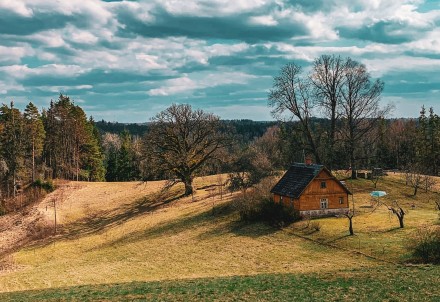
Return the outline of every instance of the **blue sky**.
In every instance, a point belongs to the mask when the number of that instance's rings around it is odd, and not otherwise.
[[[0,0],[0,100],[8,104],[12,99],[21,109],[30,100],[41,108],[48,106],[50,99],[56,99],[59,93],[67,94],[96,119],[124,122],[145,122],[172,103],[186,103],[216,114],[225,119],[271,120],[270,110],[267,106],[267,93],[272,85],[273,78],[284,64],[293,61],[307,68],[321,54],[335,54],[355,59],[365,64],[373,77],[382,79],[385,83],[381,104],[394,103],[393,117],[417,117],[422,103],[440,113],[440,38],[440,1],[402,0],[184,0],[112,1]]]

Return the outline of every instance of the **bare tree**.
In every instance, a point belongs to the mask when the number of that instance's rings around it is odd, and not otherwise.
[[[283,115],[286,111],[290,112],[293,116],[287,117],[289,119],[297,118],[301,127],[302,132],[307,139],[308,144],[317,162],[320,163],[321,159],[318,150],[317,142],[314,137],[310,122],[312,115],[312,111],[314,106],[312,98],[312,87],[310,81],[306,78],[302,78],[302,68],[294,63],[289,63],[282,68],[279,75],[274,78],[273,88],[269,93],[269,106],[273,107],[272,114],[274,117],[280,120],[284,120],[287,118]]]
[[[409,166],[405,173],[405,174],[406,185],[408,185],[414,188],[413,196],[416,196],[419,188],[422,188],[424,184],[424,180],[426,176],[423,175],[420,171],[418,167],[419,166],[414,164]],[[426,181],[425,184],[426,186]]]
[[[341,90],[344,83],[344,60],[339,56],[331,55],[323,55],[315,60],[313,66],[313,70],[310,77],[314,89],[314,93],[318,103],[330,120],[330,130],[328,134],[329,143],[327,148],[328,152],[329,167],[331,170],[334,161],[333,157],[336,133],[336,127],[338,116],[338,108],[341,102]]]
[[[384,86],[383,82],[379,80],[372,81],[364,65],[348,58],[345,65],[344,74],[345,81],[344,85],[341,89],[342,101],[341,105],[342,109],[342,120],[343,126],[342,133],[346,148],[349,154],[352,170],[352,178],[356,178],[355,159],[355,153],[357,146],[367,134],[371,132],[377,124],[377,121],[390,111],[390,107],[381,110],[379,106],[380,95]]]
[[[394,202],[390,205],[383,203],[388,209],[390,211],[398,218],[400,228],[404,228],[404,217],[406,213],[403,208],[399,205],[397,201],[392,201]]]
[[[220,133],[220,125],[218,117],[210,113],[206,113],[201,110],[192,110],[191,106],[186,104],[180,105],[174,104],[158,114],[152,119],[152,123],[148,132],[145,138],[145,144],[148,155],[156,168],[161,170],[165,174],[176,177],[184,183],[185,187],[185,195],[190,195],[194,192],[192,184],[195,173],[209,160],[216,158],[217,153],[228,141],[224,135]]]
[[[426,193],[433,188],[436,183],[435,179],[432,176],[426,175],[423,176],[423,181],[425,193]]]

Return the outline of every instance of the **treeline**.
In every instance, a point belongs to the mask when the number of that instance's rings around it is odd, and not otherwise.
[[[84,111],[66,96],[60,95],[58,100],[50,103],[49,108],[40,112],[31,101],[22,112],[14,106],[13,101],[9,105],[3,104],[0,109],[0,191],[2,199],[16,196],[18,192],[24,189],[30,184],[46,179],[58,178],[76,180],[103,181],[105,177],[104,157],[101,150],[100,137],[92,119],[88,119]]]

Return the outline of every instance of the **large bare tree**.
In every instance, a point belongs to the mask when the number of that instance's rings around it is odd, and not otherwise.
[[[220,132],[220,123],[218,117],[210,113],[206,113],[201,110],[192,110],[191,106],[186,104],[180,105],[174,104],[156,115],[152,120],[150,128],[145,138],[145,146],[153,167],[160,170],[162,174],[180,179],[185,184],[185,195],[189,195],[193,193],[193,188],[192,184],[195,173],[209,160],[215,159],[218,152],[227,142],[225,135]]]
[[[380,96],[384,86],[383,82],[379,79],[372,81],[370,75],[367,71],[366,66],[348,58],[345,63],[344,74],[345,82],[341,89],[342,100],[341,105],[341,116],[343,127],[341,131],[346,148],[349,155],[353,173],[352,177],[355,177],[355,151],[360,147],[359,145],[368,133],[370,133],[377,125],[378,120],[388,113],[391,108],[389,107],[381,108],[379,104]]]
[[[311,84],[307,77],[302,77],[302,67],[293,63],[289,63],[281,69],[279,76],[274,77],[273,87],[269,93],[269,106],[273,107],[272,114],[277,119],[282,120],[295,118],[298,119],[302,131],[306,138],[311,151],[315,157],[316,161],[320,164],[321,160],[318,150],[318,143],[314,136],[311,126],[312,111],[314,106],[312,93]],[[285,116],[284,114],[286,111],[291,113],[292,115]]]
[[[317,102],[325,115],[330,119],[330,128],[328,134],[328,141],[327,156],[328,165],[330,169],[333,167],[334,159],[334,152],[336,133],[337,129],[336,129],[339,112],[338,112],[341,101],[341,89],[344,84],[344,69],[345,61],[339,56],[331,55],[322,55],[314,61],[312,73],[310,75],[310,79],[313,86],[314,92]]]

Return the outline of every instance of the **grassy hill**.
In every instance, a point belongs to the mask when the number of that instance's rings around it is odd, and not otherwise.
[[[359,215],[354,218],[355,236],[347,236],[347,218],[329,218],[298,222],[284,229],[277,229],[261,224],[244,225],[240,221],[230,202],[236,195],[227,194],[222,197],[202,188],[219,182],[219,176],[196,178],[197,195],[187,198],[178,198],[182,188],[178,187],[162,193],[163,182],[131,183],[66,183],[37,206],[37,210],[52,224],[54,218],[53,199],[56,203],[58,227],[57,235],[28,246],[3,258],[9,263],[7,270],[0,270],[0,300],[74,299],[125,300],[129,299],[180,300],[276,300],[283,299],[348,300],[365,299],[398,301],[418,299],[432,301],[440,298],[436,289],[440,274],[439,266],[401,266],[408,258],[406,242],[418,227],[437,223],[438,219],[432,201],[438,193],[422,193],[411,198],[411,189],[404,186],[397,177],[391,176],[378,183],[378,188],[389,193],[385,200],[397,200],[408,210],[405,229],[398,229],[397,219],[383,207],[371,207],[372,200],[368,193],[372,190],[372,183],[366,180],[358,180],[348,184],[355,193],[355,206]]]

